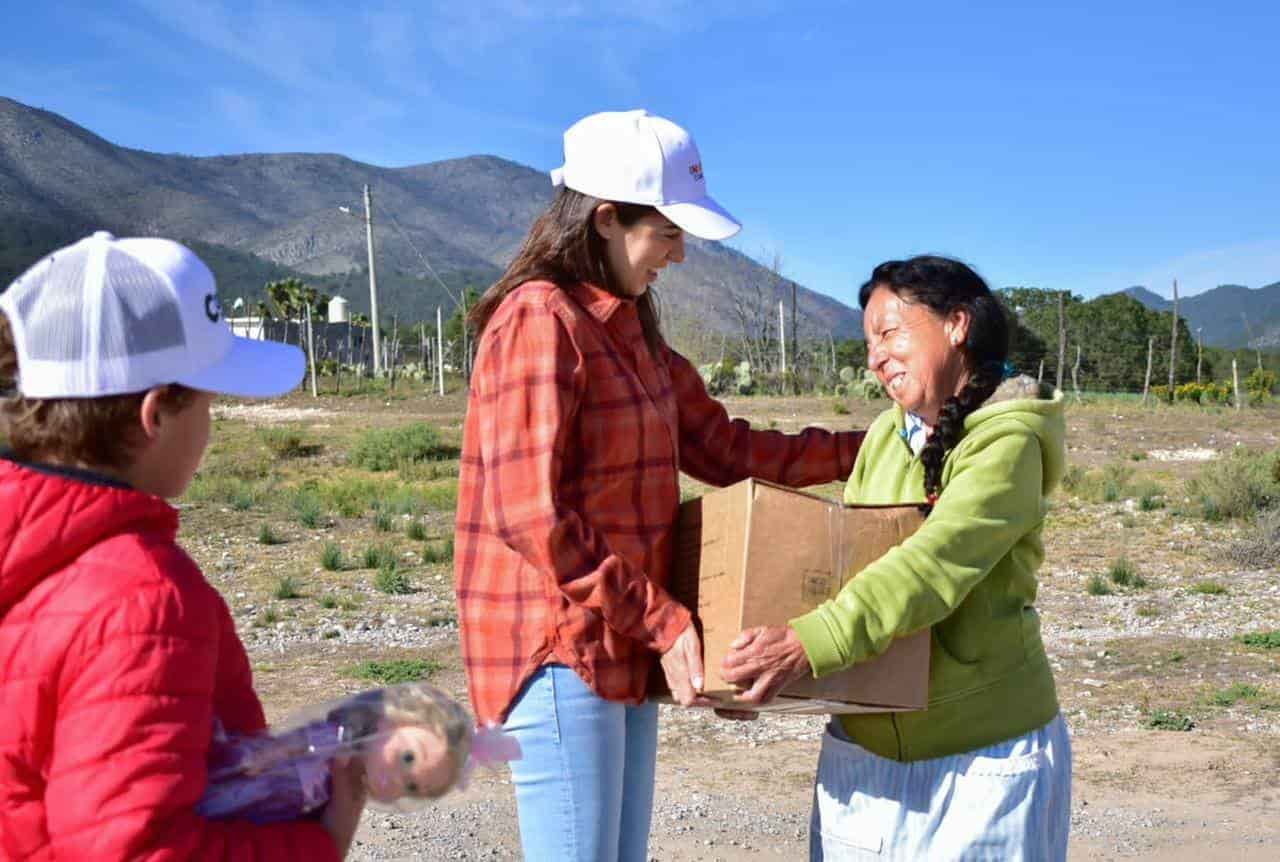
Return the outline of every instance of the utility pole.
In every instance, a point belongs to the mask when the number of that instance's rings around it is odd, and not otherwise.
[[[1066,340],[1065,304],[1065,291],[1059,291],[1058,298],[1058,320],[1059,324],[1058,341],[1058,353],[1056,383],[1056,389],[1062,390],[1064,383]]]
[[[781,372],[783,376],[785,388],[785,377],[787,372],[786,353],[786,334],[784,305],[783,301],[779,300],[779,324]]]
[[[1142,399],[1142,405],[1145,407],[1147,403],[1150,386],[1154,345],[1155,337],[1151,335],[1148,340],[1148,352]]]
[[[1175,372],[1177,353],[1178,327],[1178,287],[1176,277],[1173,281],[1173,305],[1170,360],[1168,380],[1168,399],[1172,404],[1174,400],[1175,382]]]
[[[442,309],[439,305],[437,308],[437,357],[436,362],[438,373],[439,395],[443,397],[445,393],[444,376],[444,361],[443,338]]]
[[[372,197],[369,185],[365,183],[364,188],[365,216],[370,290],[370,316],[372,324],[374,377],[380,376],[382,368],[380,342],[377,290],[374,256],[374,247],[372,225]]]
[[[1201,385],[1202,351],[1203,344],[1202,341],[1202,334],[1203,326],[1199,326],[1196,331],[1197,335],[1197,352],[1196,381],[1197,385]]]

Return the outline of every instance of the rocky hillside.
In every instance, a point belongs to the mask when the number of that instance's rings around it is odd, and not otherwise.
[[[534,218],[552,196],[547,174],[498,157],[484,155],[398,168],[381,168],[332,154],[250,154],[197,158],[121,148],[58,115],[0,97],[0,284],[6,284],[38,255],[94,228],[108,228],[120,234],[158,234],[200,243],[228,297],[257,298],[263,281],[296,272],[351,300],[354,310],[367,310],[365,235],[362,220],[338,211],[344,205],[362,217],[361,187],[372,187],[381,312],[405,321],[430,317],[444,296],[430,269],[454,289],[464,284],[484,288],[510,259]],[[790,296],[790,285],[727,245],[690,241],[685,265],[667,269],[658,285],[666,313],[728,332],[738,331],[734,305],[774,294]],[[801,286],[798,303],[808,332],[860,335],[860,313]]]

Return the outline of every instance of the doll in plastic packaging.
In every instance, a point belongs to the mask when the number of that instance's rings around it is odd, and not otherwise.
[[[491,765],[519,758],[519,743],[495,729],[474,730],[470,716],[453,699],[427,684],[411,683],[363,692],[338,702],[310,721],[304,716],[288,723],[286,729],[251,735],[226,734],[216,721],[208,761],[208,785],[196,809],[202,816],[219,819],[244,818],[260,824],[297,819],[324,806],[330,795],[330,771],[335,757],[361,758],[370,800],[390,805],[413,799],[434,799],[464,782],[473,764]]]

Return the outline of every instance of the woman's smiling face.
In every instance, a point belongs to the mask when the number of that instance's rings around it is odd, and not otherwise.
[[[905,410],[919,415],[931,426],[936,423],[939,411],[947,399],[960,391],[968,377],[963,345],[968,334],[969,317],[965,311],[957,311],[946,317],[939,316],[923,304],[914,303],[884,286],[877,286],[871,293],[864,311],[864,332],[868,349],[868,366],[884,386],[889,396]]]
[[[607,203],[598,208],[595,218],[596,229],[605,240],[608,264],[620,290],[628,297],[637,298],[643,295],[657,278],[660,271],[670,263],[680,263],[685,259],[684,231],[658,212],[648,213],[629,226],[619,223],[614,205]]]

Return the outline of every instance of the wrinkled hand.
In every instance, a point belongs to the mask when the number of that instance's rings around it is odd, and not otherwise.
[[[673,698],[682,706],[712,706],[715,702],[711,699],[701,695],[703,684],[703,671],[701,642],[695,626],[691,623],[662,656],[660,662]]]
[[[811,667],[803,646],[794,630],[786,626],[771,626],[746,629],[730,644],[731,649],[721,664],[725,680],[746,689],[734,699],[748,706],[761,705],[771,700],[787,685],[811,673]]]
[[[321,821],[337,847],[339,858],[344,858],[348,852],[358,826],[365,803],[367,793],[365,788],[363,762],[355,757],[339,756],[333,763],[331,770],[332,795],[324,810]]]

